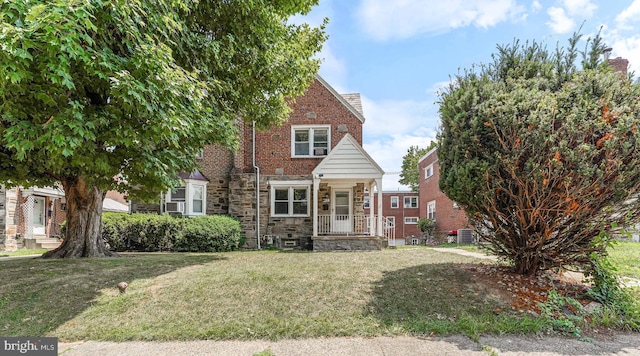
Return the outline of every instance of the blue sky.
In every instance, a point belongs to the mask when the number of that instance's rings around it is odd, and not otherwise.
[[[582,33],[585,38],[595,35],[602,25],[602,34],[606,44],[613,48],[611,56],[629,58],[631,70],[640,73],[640,0],[550,0],[446,0],[320,0],[320,4],[306,17],[294,19],[318,25],[324,17],[330,18],[327,28],[328,39],[320,56],[323,60],[319,74],[340,93],[359,92],[362,96],[365,119],[363,144],[366,150],[387,173],[382,184],[384,190],[408,190],[397,181],[403,156],[411,145],[426,146],[435,138],[439,125],[436,91],[447,83],[451,75],[474,64],[489,62],[498,44],[510,44],[514,39],[543,41],[552,49],[558,42],[564,46],[570,36],[584,22]]]

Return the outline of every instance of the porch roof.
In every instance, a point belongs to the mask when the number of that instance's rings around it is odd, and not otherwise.
[[[384,174],[382,169],[359,144],[354,137],[347,133],[312,172],[314,176],[323,179],[381,179]]]

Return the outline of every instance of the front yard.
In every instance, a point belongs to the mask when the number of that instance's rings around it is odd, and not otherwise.
[[[470,271],[488,262],[419,247],[364,253],[283,253],[267,251],[208,254],[161,253],[143,254],[125,254],[123,258],[68,260],[19,259],[0,261],[4,281],[0,291],[0,334],[7,336],[20,335],[55,335],[62,340],[116,340],[268,339],[415,334],[464,334],[474,338],[485,333],[539,333],[549,330],[548,323],[527,313],[512,309],[503,296],[481,280],[475,279]],[[121,295],[116,287],[119,281],[129,282],[129,288]]]

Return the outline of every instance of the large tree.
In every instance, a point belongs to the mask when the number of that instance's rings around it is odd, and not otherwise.
[[[604,47],[599,37],[588,42],[584,52],[576,51],[579,36],[573,35],[567,48],[559,48],[550,52],[540,43],[514,44],[499,47],[491,63],[475,67],[456,76],[449,87],[440,97],[441,132],[439,136],[440,188],[466,210],[480,237],[490,242],[489,248],[495,253],[513,262],[518,273],[527,274],[564,265],[587,266],[591,252],[602,252],[605,244],[598,236],[639,213],[638,201],[634,199],[640,188],[640,88],[627,74],[614,72],[602,57]],[[580,52],[583,56],[580,68],[576,64]]]
[[[235,0],[231,1],[93,0],[15,0],[0,2],[0,182],[11,185],[46,186],[58,183],[64,188],[67,205],[67,230],[64,244],[44,257],[78,257],[111,255],[101,240],[101,204],[106,191],[112,189],[128,193],[132,198],[147,199],[176,184],[179,172],[190,172],[196,167],[195,153],[204,145],[217,143],[233,148],[237,143],[237,118],[256,122],[261,129],[287,119],[290,101],[305,91],[318,69],[317,55],[325,38],[322,28],[291,24],[288,19],[294,15],[308,12],[318,0]]]
[[[420,174],[418,164],[419,159],[423,156],[430,150],[436,146],[436,142],[432,140],[427,148],[421,148],[418,146],[410,146],[403,158],[400,176],[399,183],[409,186],[413,192],[418,192],[419,188],[419,178]]]

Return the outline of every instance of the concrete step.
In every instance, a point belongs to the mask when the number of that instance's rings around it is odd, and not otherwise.
[[[36,246],[40,246],[37,248],[42,248],[46,249],[51,250],[55,249],[60,246],[61,243],[59,242],[49,242],[45,243],[37,243]]]

